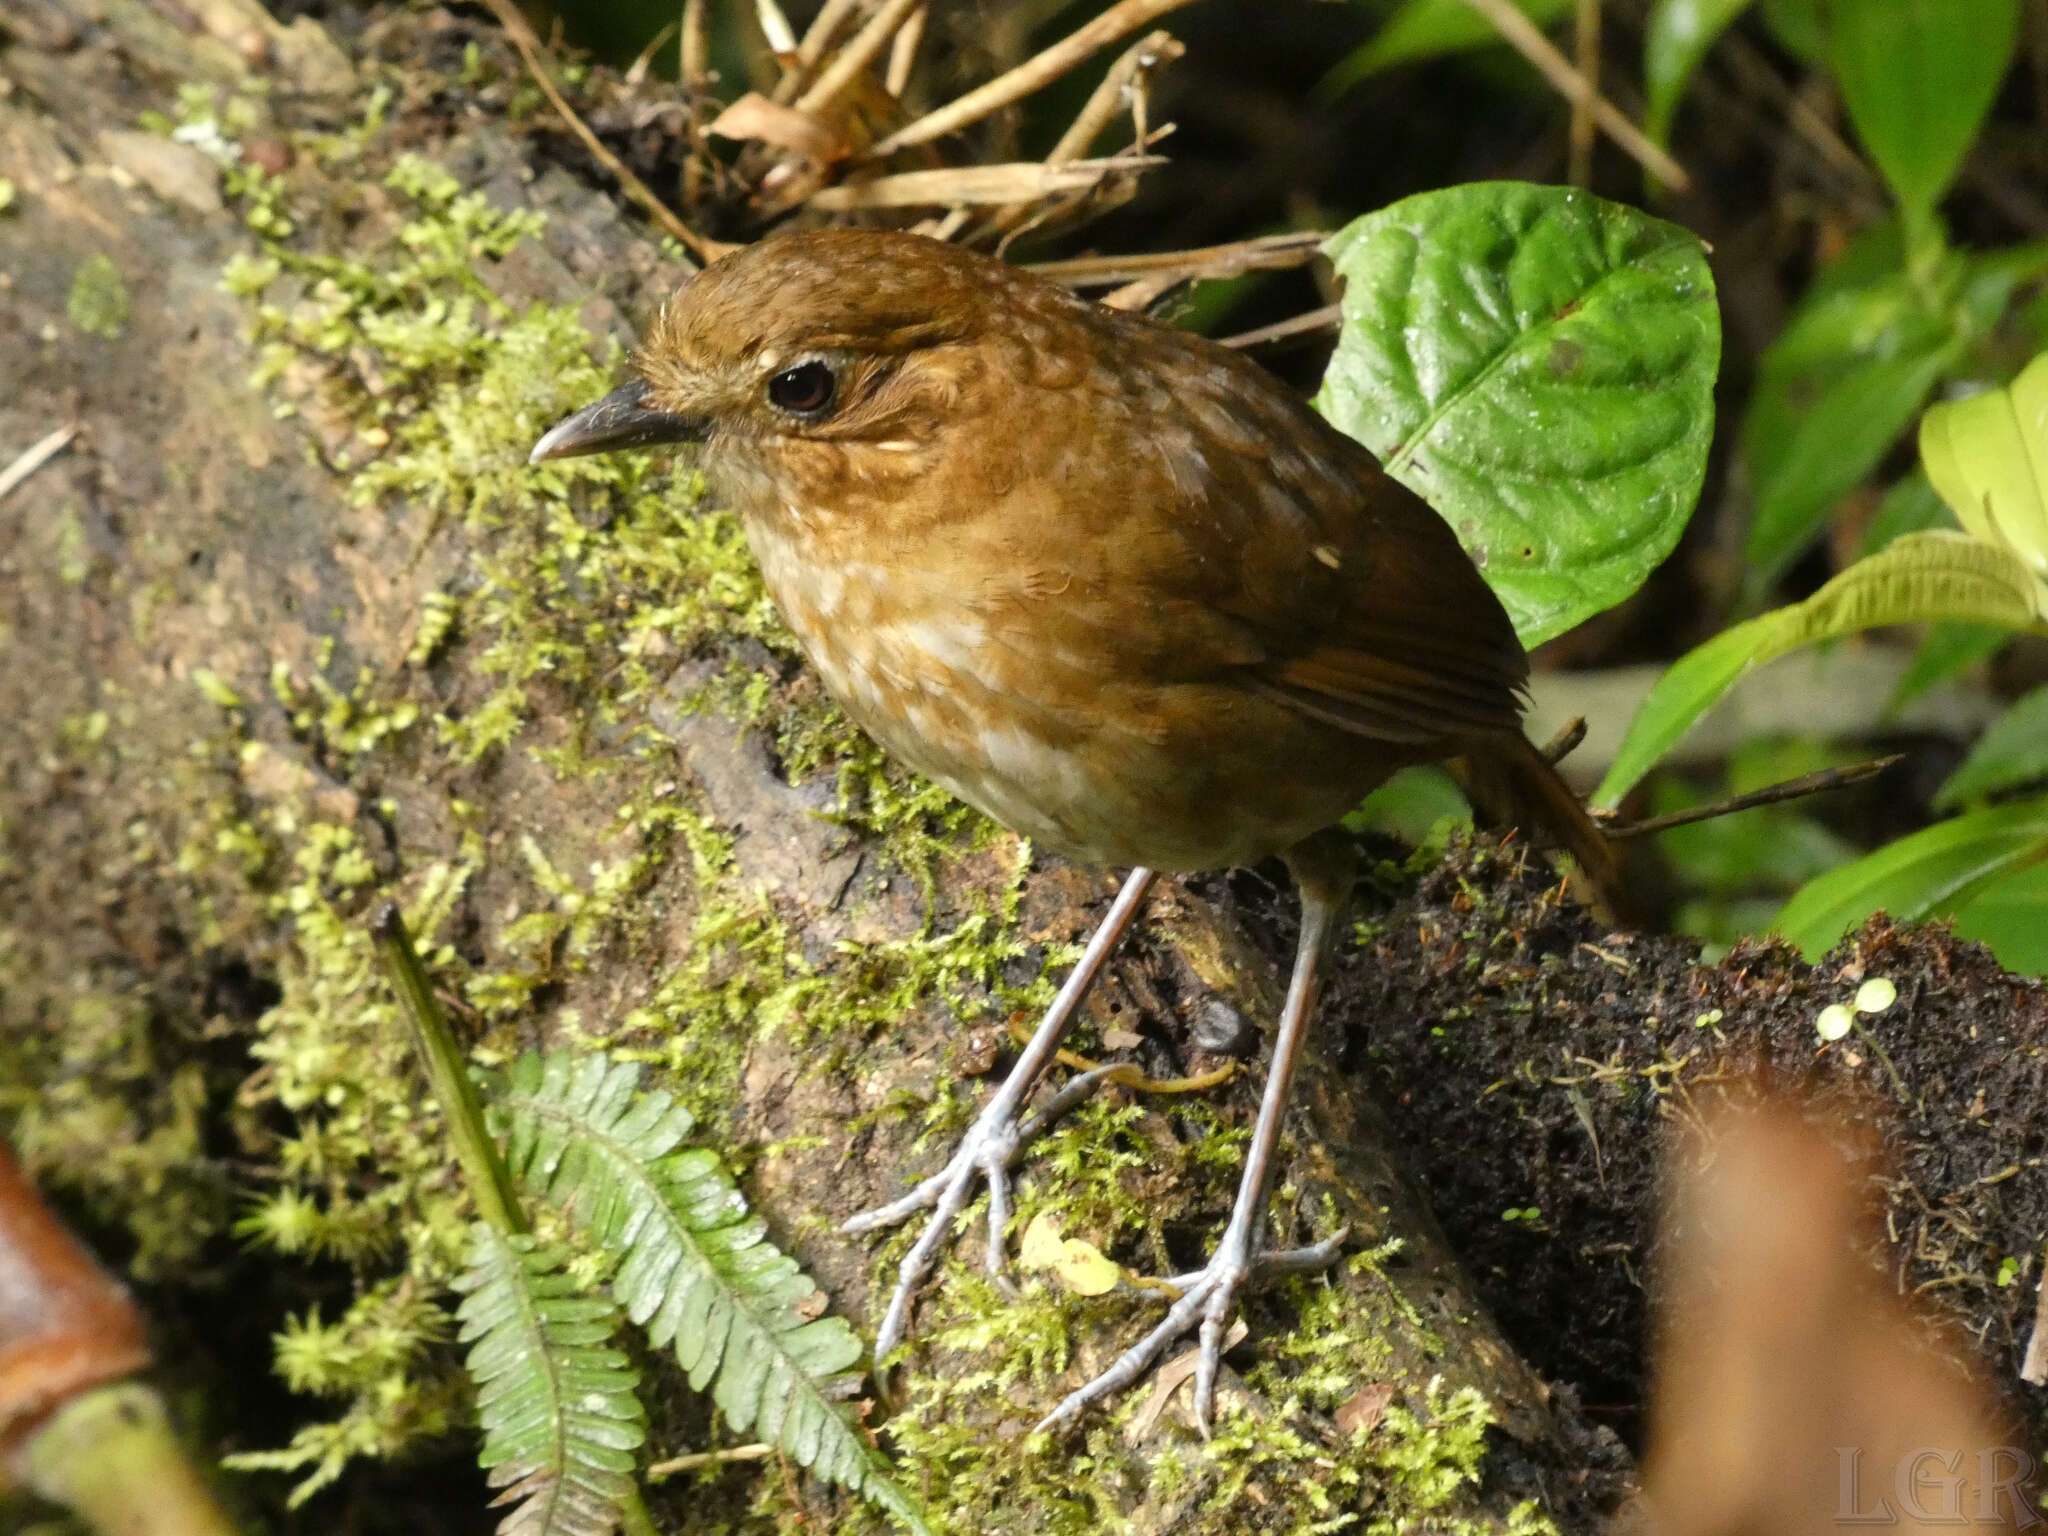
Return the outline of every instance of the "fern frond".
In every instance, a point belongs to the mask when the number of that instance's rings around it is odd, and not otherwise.
[[[618,1315],[610,1301],[581,1295],[575,1282],[561,1271],[565,1253],[480,1222],[472,1228],[467,1270],[455,1285],[466,1296],[458,1311],[485,1441],[479,1457],[493,1487],[505,1489],[495,1503],[515,1505],[498,1525],[499,1536],[610,1536],[620,1522],[622,1504],[633,1496],[634,1451],[645,1437],[645,1413],[634,1391],[639,1379],[621,1352],[609,1346]]]
[[[888,1463],[836,1402],[853,1388],[862,1345],[844,1318],[807,1316],[805,1304],[818,1290],[795,1262],[765,1241],[766,1222],[749,1214],[743,1195],[713,1151],[677,1148],[693,1127],[692,1118],[667,1093],[638,1091],[639,1068],[595,1054],[555,1053],[521,1058],[499,1103],[506,1122],[507,1161],[526,1192],[571,1214],[596,1246],[622,1253],[612,1293],[658,1348],[672,1343],[693,1389],[707,1388],[733,1428],[775,1442],[796,1462],[887,1509],[917,1536],[929,1536],[917,1505],[890,1476]]]

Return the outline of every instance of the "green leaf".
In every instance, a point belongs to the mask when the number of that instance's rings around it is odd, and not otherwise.
[[[1887,716],[1895,715],[1917,697],[1992,655],[2010,641],[2012,633],[2008,627],[1945,621],[1929,625],[1905,673],[1901,676],[1883,710]]]
[[[1986,883],[1953,916],[1959,935],[1986,944],[2009,971],[2036,976],[2048,974],[2048,862],[2038,862]]]
[[[2022,629],[2033,623],[2032,582],[2024,566],[2009,552],[1956,533],[1933,531],[1902,537],[1880,553],[1847,568],[1807,600],[1736,625],[1681,658],[1660,679],[1633,719],[1614,763],[1593,798],[1603,806],[1616,804],[1746,671],[1804,645],[1878,626],[1928,620],[1955,619]]]
[[[1962,765],[1941,786],[1934,797],[1936,808],[1950,809],[2048,776],[2048,684],[2020,697],[1985,730]]]
[[[1819,876],[1796,893],[1779,917],[1778,930],[1810,960],[1818,960],[1842,935],[1879,910],[1885,911],[1898,923],[1914,922],[1967,907],[1989,883],[2048,857],[2048,799],[1969,812],[1888,844],[1854,863]]]
[[[657,1348],[672,1345],[693,1389],[707,1390],[733,1429],[777,1443],[796,1463],[867,1498],[892,1514],[915,1536],[930,1536],[916,1503],[891,1477],[889,1465],[837,1402],[856,1384],[848,1373],[863,1347],[844,1317],[816,1314],[817,1285],[765,1239],[766,1223],[752,1214],[718,1156],[706,1149],[676,1149],[692,1128],[692,1118],[665,1093],[638,1091],[639,1068],[592,1053],[522,1057],[498,1100],[511,1168],[525,1190],[569,1213],[597,1247],[621,1256],[611,1292]]]
[[[1713,428],[1712,391],[1721,342],[1712,279],[1698,238],[1675,226],[1572,189],[1482,182],[1415,196],[1350,224],[1327,247],[1345,281],[1343,329],[1316,405],[1328,418],[1365,444],[1448,520],[1500,596],[1527,645],[1550,637],[1627,597],[1673,547],[1696,503]]]
[[[1463,0],[1407,0],[1365,45],[1347,56],[1326,76],[1318,91],[1327,98],[1338,94],[1371,75],[1393,67],[1499,42],[1499,35],[1483,15]],[[1573,11],[1576,0],[1515,0],[1519,9],[1539,26],[1548,27]]]
[[[2032,361],[2007,388],[1989,390],[1964,400],[1939,404],[1929,409],[1921,424],[1919,446],[1929,481],[1973,536],[2012,549],[2035,573],[2043,588],[2038,610],[2048,617],[2048,352]]]
[[[633,1493],[634,1452],[645,1437],[645,1415],[635,1391],[639,1379],[621,1352],[609,1345],[618,1316],[610,1302],[585,1296],[562,1270],[564,1252],[478,1222],[471,1230],[468,1270],[454,1284],[466,1297],[457,1313],[485,1440],[479,1459],[492,1487],[506,1490],[496,1502],[515,1504],[498,1525],[499,1536],[608,1536],[619,1524],[621,1507]]]
[[[1886,493],[1866,527],[1858,551],[1858,559],[1874,554],[1903,535],[1932,529],[1957,527],[1956,521],[1923,473],[1915,471],[1894,484]]]
[[[1821,0],[1761,0],[1761,12],[1778,41],[1790,51],[1811,64],[1821,62],[1826,51],[1827,38],[1822,19]]]
[[[1864,480],[1906,429],[1944,372],[1960,357],[1968,341],[1951,318],[1928,307],[1921,290],[1902,273],[1893,272],[1862,285],[1817,287],[1762,358],[1742,441],[1757,507],[1745,550],[1754,583],[1766,586],[1812,541],[1842,498]]]
[[[1649,103],[1645,124],[1646,133],[1658,144],[1668,143],[1670,125],[1690,79],[1718,36],[1751,4],[1751,0],[1657,0],[1648,20],[1645,42],[1645,70]]]
[[[1910,230],[1930,228],[1934,208],[1954,178],[1989,109],[2013,55],[2018,36],[2019,0],[1854,0],[1829,7],[1828,57],[1859,135],[1897,197]]]

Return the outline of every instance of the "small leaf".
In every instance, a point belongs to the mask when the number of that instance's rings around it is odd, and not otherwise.
[[[1345,281],[1343,329],[1316,405],[1331,421],[1364,443],[1448,520],[1500,595],[1526,645],[1544,640],[1627,597],[1674,546],[1697,500],[1713,426],[1712,390],[1721,339],[1712,281],[1699,240],[1680,228],[1577,191],[1515,183],[1480,183],[1412,197],[1349,225],[1327,247]]]
[[[1796,893],[1780,915],[1777,929],[1810,960],[1817,960],[1845,933],[1881,909],[1896,922],[1909,923],[1967,907],[1990,882],[2035,864],[2048,854],[2048,799],[1969,812],[1886,845],[1852,864],[1817,877]]]
[[[2018,36],[2019,0],[1854,0],[1829,7],[1827,53],[1857,132],[1897,197],[1910,229],[1926,228],[1988,112],[2014,52]]]
[[[1662,676],[1632,720],[1617,757],[1594,797],[1600,805],[1614,806],[1685,733],[1748,670],[1806,644],[1884,625],[1951,618],[2024,630],[2033,622],[2034,585],[2026,568],[2011,553],[1956,533],[1933,531],[1900,538],[1882,552],[1848,568],[1805,601],[1736,625],[1681,658]]]
[[[1019,1267],[1051,1271],[1066,1289],[1083,1296],[1102,1295],[1116,1288],[1123,1278],[1122,1268],[1103,1254],[1095,1245],[1082,1239],[1062,1237],[1052,1216],[1042,1212],[1028,1225],[1020,1248]]]
[[[2013,550],[2037,575],[2043,588],[2039,611],[2048,616],[2048,352],[2025,368],[2010,386],[1930,407],[1921,424],[1919,444],[1928,479],[1972,535]]]
[[[1715,40],[1753,0],[1657,0],[1648,20],[1645,41],[1645,70],[1649,102],[1644,129],[1659,144],[1668,143],[1670,125],[1689,81]]]
[[[1933,800],[1937,808],[1948,809],[2048,777],[2048,684],[2019,698],[1985,730],[1962,765],[1940,787]]]
[[[1463,0],[1407,0],[1367,43],[1345,58],[1326,77],[1320,89],[1326,97],[1333,96],[1373,74],[1397,66],[1499,42],[1499,34],[1480,12]],[[1576,0],[1515,0],[1519,9],[1540,27],[1548,26],[1572,12]]]

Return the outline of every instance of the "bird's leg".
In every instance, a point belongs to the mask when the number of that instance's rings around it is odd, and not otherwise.
[[[1265,1216],[1267,1187],[1294,1069],[1319,989],[1319,970],[1331,949],[1355,871],[1355,852],[1335,835],[1321,835],[1290,850],[1287,857],[1301,894],[1302,920],[1291,981],[1275,1037],[1269,1074],[1232,1214],[1213,1256],[1203,1270],[1170,1282],[1181,1293],[1159,1324],[1104,1372],[1068,1396],[1037,1426],[1042,1431],[1070,1426],[1086,1407],[1135,1383],[1177,1338],[1199,1325],[1199,1353],[1195,1379],[1194,1416],[1206,1437],[1226,1326],[1239,1287],[1256,1274],[1325,1268],[1337,1259],[1342,1233],[1308,1248],[1266,1253],[1256,1251]]]
[[[899,1267],[897,1282],[876,1338],[873,1357],[880,1362],[903,1340],[915,1288],[931,1269],[957,1215],[970,1199],[977,1176],[985,1178],[989,1189],[989,1236],[987,1262],[991,1275],[1001,1274],[1005,1231],[1010,1214],[1009,1171],[1024,1143],[1101,1082],[1113,1068],[1097,1069],[1067,1086],[1058,1105],[1024,1123],[1021,1111],[1027,1098],[1053,1060],[1072,1017],[1117,944],[1143,906],[1157,872],[1143,867],[1134,869],[1010,1073],[963,1138],[947,1166],[892,1203],[855,1215],[842,1228],[855,1234],[899,1223],[923,1208],[933,1211],[918,1239]]]

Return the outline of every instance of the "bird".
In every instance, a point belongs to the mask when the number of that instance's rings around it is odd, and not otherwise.
[[[1337,825],[1368,793],[1406,765],[1452,760],[1502,819],[1561,844],[1598,889],[1612,885],[1611,844],[1520,725],[1529,662],[1508,615],[1444,519],[1271,373],[1240,353],[1156,319],[1103,306],[987,254],[911,233],[827,228],[770,235],[689,276],[647,329],[626,384],[547,430],[530,460],[693,443],[706,484],[741,521],[768,591],[830,695],[895,759],[1045,850],[1130,872],[1054,1003],[943,1169],[845,1227],[863,1233],[931,1213],[900,1268],[873,1347],[880,1363],[907,1337],[914,1300],[980,1185],[988,1187],[988,1268],[1000,1275],[1029,1104],[1077,1008],[1161,875],[1285,861],[1300,895],[1303,921],[1233,1210],[1214,1250],[1143,1339],[1048,1413],[1040,1428],[1058,1430],[1143,1377],[1177,1338],[1196,1332],[1195,1422],[1208,1433],[1225,1331],[1240,1292],[1255,1275],[1333,1264],[1341,1237],[1281,1253],[1261,1249],[1269,1180],[1294,1067],[1355,876],[1355,846]]]

